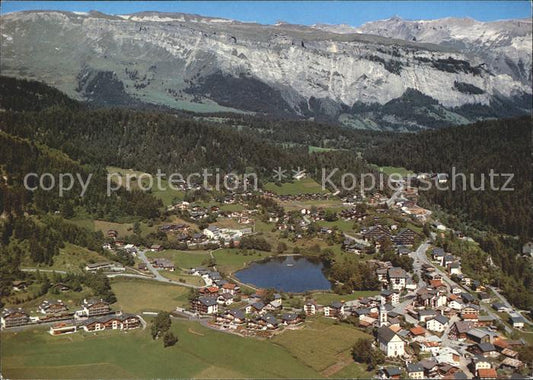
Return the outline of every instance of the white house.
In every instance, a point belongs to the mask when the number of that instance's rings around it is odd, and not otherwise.
[[[449,324],[449,319],[446,317],[442,315],[438,315],[434,318],[430,319],[426,322],[426,329],[430,331],[437,332],[444,332]]]
[[[510,315],[510,321],[512,324],[513,328],[523,328],[524,326],[524,318],[521,316],[516,315],[512,315],[511,317]]]
[[[396,290],[400,291],[406,288],[406,282],[408,277],[406,271],[401,268],[398,267],[388,268],[388,273],[389,285],[391,290]]]
[[[330,305],[324,307],[324,316],[327,317],[340,317],[344,316],[345,312],[345,307],[343,303],[339,302],[334,302]]]
[[[394,331],[387,327],[383,326],[378,329],[378,341],[380,349],[384,352],[387,357],[402,357],[405,353],[405,343]]]

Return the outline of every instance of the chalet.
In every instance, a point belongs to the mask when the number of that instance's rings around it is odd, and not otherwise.
[[[126,330],[133,329],[137,328],[141,326],[141,320],[138,316],[130,314],[122,314],[120,315],[116,315],[93,318],[90,318],[83,322],[81,326],[85,331],[91,332],[95,332],[105,330]]]
[[[474,326],[475,325],[471,322],[457,321],[452,326],[450,330],[450,336],[453,338],[460,340],[465,340],[467,337],[467,332],[469,332]]]
[[[457,260],[454,255],[447,254],[442,257],[440,264],[441,266],[446,267],[450,264],[456,262]]]
[[[397,250],[398,255],[403,256],[407,256],[411,253],[411,249],[410,249],[406,247],[399,247]]]
[[[479,310],[480,310],[479,306],[478,306],[474,304],[466,304],[461,311],[461,315],[468,314],[479,315]]]
[[[387,367],[380,370],[380,378],[383,379],[401,379],[402,372],[400,368],[398,367]]]
[[[503,313],[503,312],[507,312],[510,310],[502,303],[497,302],[492,304],[492,308],[497,311]]]
[[[101,299],[84,299],[82,305],[82,310],[77,312],[78,315],[90,317],[99,315],[108,314],[111,310],[109,303]]]
[[[240,287],[237,285],[236,284],[227,282],[228,283],[223,284],[222,288],[221,288],[223,293],[229,293],[233,295],[237,294],[240,290]]]
[[[379,225],[377,226],[371,227],[371,228],[367,230],[362,232],[363,239],[366,241],[381,241],[385,239],[389,239],[391,238],[391,234],[389,230]]]
[[[477,373],[478,370],[483,369],[488,369],[492,368],[492,364],[491,363],[488,359],[481,355],[475,355],[472,359],[472,360],[470,364],[470,368],[473,373]]]
[[[403,340],[392,330],[388,327],[384,326],[378,329],[377,338],[381,351],[383,351],[387,357],[402,357],[405,353],[405,344]]]
[[[390,303],[392,305],[397,305],[399,302],[400,297],[398,291],[384,290],[381,292],[381,297],[383,297],[384,298],[386,303]]]
[[[478,321],[476,325],[478,327],[482,327],[489,326],[493,325],[496,320],[496,318],[492,316],[488,315],[482,315],[478,316]]]
[[[324,306],[324,314],[326,317],[339,318],[343,317],[345,314],[345,307],[344,303],[340,302],[334,302],[328,306]]]
[[[392,240],[395,245],[400,246],[411,246],[415,243],[416,239],[420,237],[421,236],[414,231],[408,228],[405,228],[400,231]]]
[[[475,301],[475,299],[471,294],[466,292],[461,292],[460,295],[461,299],[466,303],[471,303]]]
[[[318,306],[314,300],[307,300],[304,305],[303,308],[304,311],[306,315],[315,315],[318,309]]]
[[[152,260],[152,264],[154,268],[159,269],[167,270],[169,271],[173,271],[175,270],[175,266],[173,262],[167,259],[163,258],[156,258]]]
[[[424,379],[424,369],[422,365],[418,363],[408,363],[406,368],[407,374],[410,379]]]
[[[431,253],[433,260],[438,262],[442,262],[442,259],[445,255],[445,250],[439,247],[435,247],[437,248],[433,248]]]
[[[263,314],[267,312],[267,311],[265,308],[266,305],[262,302],[259,301],[246,306],[246,308],[245,309],[247,314]]]
[[[509,317],[509,320],[513,327],[514,328],[520,328],[518,329],[524,328],[525,321],[523,317],[518,315],[514,315]]]
[[[39,308],[39,312],[46,315],[51,315],[60,314],[67,311],[68,309],[66,305],[60,300],[55,301],[51,301],[45,300],[40,304]]]
[[[442,315],[438,315],[426,321],[426,329],[430,331],[437,332],[444,332],[448,326],[449,322],[448,318]]]
[[[488,343],[492,342],[492,334],[488,330],[477,328],[473,328],[466,333],[467,338],[477,343]]]
[[[380,268],[376,269],[376,274],[378,278],[378,280],[384,282],[382,281],[387,281],[387,278],[388,268]]]
[[[153,244],[152,246],[151,244],[150,251],[155,252],[159,252],[163,250],[164,248],[163,249],[162,245],[157,244]]]
[[[15,309],[16,308],[10,308],[2,310],[1,323],[1,327],[6,328],[28,324],[30,320],[29,316],[23,309],[19,308]]]
[[[279,322],[273,315],[269,314],[263,314],[265,315],[261,315],[254,319],[249,320],[247,326],[249,328],[254,329],[267,330],[272,330],[278,328],[279,324]]]
[[[217,298],[209,296],[201,296],[191,301],[191,305],[194,312],[201,314],[216,314],[218,311],[218,305]]]
[[[468,347],[468,351],[474,354],[481,355],[487,358],[494,358],[499,356],[499,353],[494,345],[490,343],[484,343],[478,343],[474,345]]]
[[[434,310],[430,309],[428,310],[422,310],[418,311],[418,316],[419,322],[425,322],[430,319],[434,318],[437,316],[437,312]]]
[[[223,317],[228,321],[235,324],[241,324],[245,322],[246,320],[244,311],[239,309],[234,309],[226,311],[223,315]]]
[[[223,293],[217,296],[217,303],[220,305],[228,306],[234,302],[234,299],[232,294],[230,293]]]
[[[269,309],[278,309],[282,307],[282,296],[279,294],[277,293],[273,295],[273,300],[267,305]]]
[[[453,262],[447,265],[448,271],[450,275],[458,275],[462,274],[461,267],[459,263],[457,262]]]
[[[404,269],[397,267],[393,267],[388,269],[389,288],[392,290],[396,290],[401,291],[406,287],[406,281],[408,277],[408,276]]]
[[[199,289],[199,293],[202,295],[207,296],[214,296],[218,295],[219,291],[219,288],[216,286],[209,286]]]
[[[482,302],[487,303],[491,301],[491,295],[486,292],[480,292],[478,295],[479,301]]]
[[[460,311],[465,307],[465,305],[463,301],[461,299],[457,298],[454,299],[453,300],[452,295],[448,297],[448,301],[447,306],[453,310]]]
[[[436,377],[438,369],[438,364],[436,361],[429,359],[424,359],[417,364],[420,364],[424,369],[424,374],[425,378],[431,378]]]
[[[283,313],[281,317],[282,323],[285,325],[293,325],[298,323],[301,322],[301,319],[298,314],[294,313]]]

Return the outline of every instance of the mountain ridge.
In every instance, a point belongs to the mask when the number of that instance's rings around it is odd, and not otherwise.
[[[507,114],[493,112],[489,117],[513,116],[527,113],[531,89],[518,74],[513,78],[509,72],[498,72],[480,56],[460,49],[456,45],[418,41],[361,33],[341,34],[301,25],[284,24],[262,25],[225,19],[175,13],[143,12],[130,15],[106,15],[94,12],[82,13],[38,11],[13,13],[2,16],[1,41],[4,52],[0,67],[5,75],[40,80],[58,88],[76,99],[108,105],[128,105],[136,102],[157,104],[172,108],[203,112],[249,112],[333,121],[357,128],[401,130],[415,130],[467,123],[486,117],[488,107],[495,103],[511,104]],[[407,113],[388,113],[386,105],[395,99],[412,95],[412,90],[436,100],[430,104],[414,105]],[[514,66],[527,69],[530,61]]]

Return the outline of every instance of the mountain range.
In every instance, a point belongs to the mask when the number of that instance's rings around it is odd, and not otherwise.
[[[0,70],[5,75],[42,81],[59,89],[73,98],[99,105],[135,105],[149,104],[198,112],[236,112],[268,114],[278,117],[325,120],[357,128],[407,131],[463,124],[481,119],[514,116],[531,113],[532,95],[531,20],[514,20],[484,23],[469,19],[446,19],[430,21],[408,21],[396,18],[368,23],[358,28],[342,25],[319,25],[307,26],[287,24],[263,25],[187,14],[146,12],[128,15],[108,15],[97,12],[26,11],[1,16],[0,37],[2,52]]]

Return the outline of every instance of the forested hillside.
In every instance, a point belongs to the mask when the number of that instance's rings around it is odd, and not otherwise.
[[[442,191],[434,189],[423,193],[427,202],[436,203],[456,214],[492,227],[498,231],[520,236],[525,240],[533,235],[531,193],[532,195],[531,173],[531,139],[532,123],[529,117],[478,122],[472,125],[448,128],[435,131],[427,131],[416,134],[405,134],[400,136],[365,152],[365,158],[380,165],[388,165],[404,167],[419,172],[441,172],[450,174],[448,185],[452,186],[452,168],[456,168],[456,173],[465,173],[468,182],[473,175],[475,188],[481,185],[481,176],[485,174],[485,191],[473,191],[470,184],[463,192],[464,179],[457,178],[457,190]],[[513,173],[514,177],[510,185],[515,191],[494,191],[489,189],[489,174],[491,169],[496,173]],[[506,178],[495,179],[495,184],[502,187]]]

